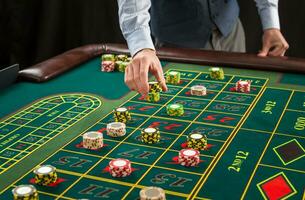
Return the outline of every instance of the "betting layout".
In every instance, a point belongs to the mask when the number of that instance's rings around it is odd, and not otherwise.
[[[299,97],[301,92],[269,88],[265,88],[267,79],[225,75],[221,68],[211,68],[210,73],[184,71],[172,69],[165,74],[169,89],[168,93],[162,93],[156,82],[150,82],[150,94],[144,98],[138,95],[121,105],[84,133],[59,150],[31,172],[20,179],[2,195],[8,195],[12,191],[16,195],[25,191],[35,199],[38,195],[44,198],[56,197],[65,199],[74,198],[93,198],[102,197],[135,199],[139,197],[143,199],[155,198],[166,199],[205,198],[222,198],[218,195],[241,197],[253,196],[269,199],[275,198],[302,197],[303,185],[296,176],[304,176],[302,161],[304,154],[304,138],[299,137],[304,129],[304,119],[302,115],[304,104],[300,105]],[[279,182],[284,191],[279,193],[276,187]],[[111,63],[102,63],[102,67],[116,64],[112,59]],[[232,190],[232,183],[236,184]],[[219,186],[223,192],[219,193]]]

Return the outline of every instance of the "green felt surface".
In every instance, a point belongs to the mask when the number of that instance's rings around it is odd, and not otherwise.
[[[134,93],[129,93],[123,82],[123,74],[99,72],[98,59],[94,59],[66,74],[45,84],[20,83],[12,86],[10,90],[6,90],[0,100],[1,106],[4,102],[8,106],[0,112],[3,116],[43,96],[50,96],[40,100],[26,108],[0,121],[0,144],[3,148],[0,152],[0,199],[10,199],[11,189],[16,185],[29,183],[33,177],[32,169],[39,164],[51,164],[56,167],[61,181],[56,187],[37,186],[41,199],[74,199],[79,198],[98,199],[102,198],[121,199],[136,199],[141,188],[152,185],[161,187],[166,190],[167,199],[222,199],[230,197],[232,199],[266,199],[266,195],[271,195],[270,188],[266,189],[267,184],[272,186],[272,180],[282,180],[288,196],[292,199],[304,199],[305,151],[304,125],[305,121],[305,98],[304,85],[291,84],[293,80],[283,82],[281,73],[230,69],[225,69],[226,75],[225,80],[217,81],[211,80],[208,75],[208,67],[184,64],[167,63],[165,70],[180,70],[182,79],[179,85],[169,85],[169,91],[161,95],[161,101],[150,104]],[[186,137],[191,133],[202,133],[207,135],[209,148],[200,152],[201,163],[195,168],[187,168],[179,165],[176,161],[179,150],[185,147]],[[112,138],[106,135],[106,125],[114,120],[110,110],[121,104],[129,108],[132,113],[132,120],[127,123],[127,134],[120,138]],[[107,171],[107,165],[112,158],[125,158],[131,160],[134,171],[128,178],[113,178]],[[101,149],[93,151],[82,148],[82,134],[87,131],[98,131],[104,133],[105,146]],[[140,130],[148,126],[160,128],[161,134],[161,142],[155,145],[143,144],[140,139]],[[166,115],[165,105],[170,103],[179,103],[184,105],[185,113],[182,117],[170,117]],[[252,89],[250,94],[232,92],[236,80],[252,80]],[[199,84],[204,85],[208,88],[208,95],[201,97],[190,96],[190,86]],[[95,77],[88,82],[77,79],[87,73]],[[80,101],[84,96],[92,99],[91,104]],[[51,102],[62,97],[66,102]],[[33,90],[38,91],[36,94],[26,93]],[[54,95],[68,92],[73,94]],[[293,153],[286,152],[293,147]],[[84,113],[90,107],[90,112]]]

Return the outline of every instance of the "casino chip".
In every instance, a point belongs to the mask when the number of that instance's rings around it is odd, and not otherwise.
[[[182,104],[169,104],[166,106],[167,114],[170,116],[182,116],[184,113],[184,109]]]
[[[118,71],[123,72],[125,72],[126,67],[129,65],[129,62],[124,61],[122,62],[121,63],[118,67]]]
[[[119,158],[117,159],[111,160],[109,163],[109,170],[110,174],[114,177],[125,177],[130,175],[132,171],[131,164],[130,160]]]
[[[192,149],[183,149],[179,151],[179,156],[178,161],[180,165],[189,167],[192,166],[197,166],[200,162],[200,154],[198,150]]]
[[[114,122],[107,124],[107,135],[111,137],[121,137],[125,135],[126,133],[126,125],[124,123],[120,122]]]
[[[171,71],[167,73],[166,78],[166,82],[170,84],[176,85],[180,83],[180,72],[176,71]]]
[[[12,190],[13,195],[13,199],[16,200],[37,200],[39,199],[37,189],[32,185],[20,185],[18,186]]]
[[[102,148],[103,146],[103,134],[99,132],[93,131],[89,132],[88,132],[83,135],[83,146],[84,148],[93,150]]]
[[[236,82],[236,86],[235,89],[237,92],[248,93],[251,91],[251,81],[247,80],[243,81],[244,80],[240,80]]]
[[[160,131],[156,128],[149,127],[149,128],[142,129],[141,132],[141,140],[142,142],[150,144],[157,143],[160,141]]]
[[[158,187],[146,187],[142,189],[139,194],[140,196],[140,200],[166,200],[166,196],[164,190],[162,188]]]
[[[57,177],[56,168],[50,165],[43,165],[35,168],[33,172],[35,175],[35,182],[37,185],[41,185],[46,186],[57,181]]]
[[[205,96],[207,94],[207,90],[206,87],[205,87],[201,85],[194,85],[196,86],[192,86],[191,89],[191,95],[196,96]]]
[[[128,56],[123,54],[118,54],[120,55],[116,55],[115,58],[116,61],[125,61],[123,62],[127,61]]]
[[[160,101],[160,94],[158,91],[157,93],[151,92],[153,93],[148,93],[147,97],[146,95],[146,100],[149,102],[156,102]]]
[[[198,150],[205,150],[207,147],[207,137],[205,135],[198,133],[193,133],[189,135],[188,134],[187,141],[187,146],[190,148]]]
[[[149,83],[149,92],[153,93],[157,93],[162,92],[162,89],[159,83],[155,81],[151,81],[147,83]]]
[[[115,60],[115,55],[111,54],[103,54],[101,57],[101,61],[110,61],[114,62]]]
[[[125,123],[130,120],[131,120],[131,115],[127,108],[125,107],[121,107],[114,110],[114,118],[116,122],[120,122]]]
[[[211,67],[210,69],[209,67],[210,74],[210,78],[216,80],[223,80],[224,78],[224,72],[222,68],[216,67]]]
[[[111,72],[115,70],[115,63],[112,61],[102,61],[101,66],[101,71],[106,72]]]

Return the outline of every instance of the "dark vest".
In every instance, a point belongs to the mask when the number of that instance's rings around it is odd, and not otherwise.
[[[151,24],[152,35],[157,38],[159,41],[185,47],[200,48],[204,48],[211,35],[212,31],[215,26],[219,29],[223,36],[227,36],[232,30],[237,21],[239,14],[239,7],[236,0],[151,0],[151,7],[150,11],[151,17]]]

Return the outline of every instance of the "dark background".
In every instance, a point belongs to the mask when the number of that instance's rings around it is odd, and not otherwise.
[[[117,12],[117,5],[116,0],[0,0],[0,68],[15,63],[20,63],[21,67],[24,68],[70,49],[76,47],[92,43],[115,42],[124,42],[119,28]],[[299,0],[290,1],[286,0],[280,0],[279,8],[282,32],[290,45],[290,49],[287,53],[288,56],[301,57],[305,58],[305,40],[301,37],[305,35],[305,0]],[[256,8],[254,0],[239,0],[241,11],[241,19],[245,29],[247,40],[247,52],[256,53],[261,46],[261,39],[262,33],[260,21]]]

